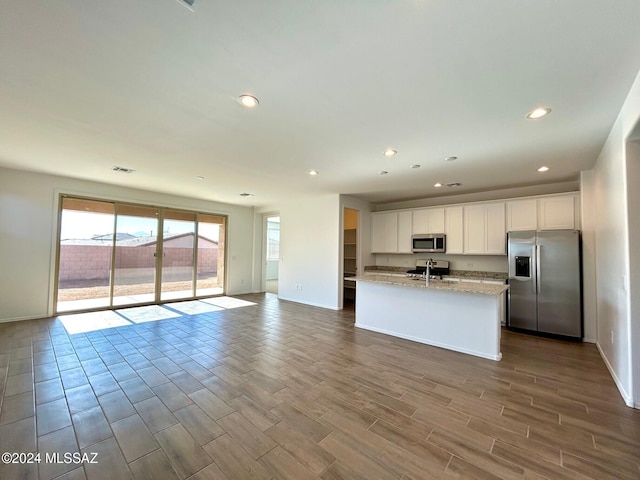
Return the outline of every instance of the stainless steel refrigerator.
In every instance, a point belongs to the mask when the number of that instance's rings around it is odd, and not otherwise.
[[[555,231],[530,231],[508,232],[509,279],[509,316],[508,325],[515,328],[581,339],[583,334],[582,308],[581,253],[580,232],[573,230],[559,230]]]

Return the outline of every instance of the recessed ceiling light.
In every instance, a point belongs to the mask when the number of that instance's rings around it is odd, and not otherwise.
[[[310,170],[308,173],[309,175],[314,176],[318,175],[320,173],[316,170]]]
[[[412,164],[410,168],[415,169],[419,168],[422,166],[418,164],[414,164],[413,166]]]
[[[459,158],[456,156],[450,156],[445,158],[445,161],[449,162],[457,160]]]
[[[549,167],[545,166],[540,166],[542,167],[538,168],[538,172],[547,172],[549,169]]]
[[[386,171],[379,171],[378,174],[381,175],[386,175],[390,172]]]
[[[245,197],[251,197],[255,195],[253,194],[244,192],[244,193],[239,194],[240,196]]]
[[[526,118],[531,119],[536,119],[541,118],[547,115],[551,112],[551,108],[542,107],[540,107],[535,109],[526,115]]]
[[[434,184],[434,187],[439,188],[443,186],[444,185],[439,182],[438,182]]]
[[[397,150],[393,149],[386,149],[385,151],[384,149],[383,155],[387,157],[391,157],[397,154]]]
[[[195,178],[198,180],[203,180],[206,178],[203,176],[196,176]]]
[[[259,102],[257,98],[251,95],[245,94],[244,94],[238,97],[238,99],[239,103],[244,106],[248,108],[253,108],[257,106],[258,106]]]

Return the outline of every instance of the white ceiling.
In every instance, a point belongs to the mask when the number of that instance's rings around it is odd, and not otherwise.
[[[276,205],[298,194],[328,192],[349,194],[375,203],[571,180],[593,164],[640,67],[640,0],[197,0],[193,13],[175,0],[0,0],[0,165],[243,205]],[[259,97],[260,107],[248,111],[235,100],[245,92]],[[554,109],[547,118],[531,121],[524,114],[540,105]],[[458,189],[433,188],[435,182],[463,182]],[[113,165],[136,169],[133,174],[113,173]],[[386,158],[381,154],[387,146],[399,150],[394,158]],[[552,169],[543,175],[535,171],[543,163]],[[444,162],[445,156],[459,156],[456,162]],[[306,174],[311,168],[321,172],[314,178]],[[254,197],[240,198],[242,192],[254,193]]]

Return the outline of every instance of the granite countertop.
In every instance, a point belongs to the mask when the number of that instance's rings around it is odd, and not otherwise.
[[[388,275],[369,274],[367,275],[345,278],[356,282],[360,281],[378,283],[416,288],[443,290],[465,293],[470,293],[496,296],[508,290],[508,285],[477,283],[451,282],[444,280],[431,280],[427,286],[424,279],[413,279],[405,277]]]

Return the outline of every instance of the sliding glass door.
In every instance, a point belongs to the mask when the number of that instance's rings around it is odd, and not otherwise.
[[[113,203],[63,197],[61,204],[57,270],[57,312],[105,307],[110,307],[110,283],[112,267],[112,252],[114,235],[115,207]]]
[[[68,197],[62,197],[61,204],[56,286],[55,290],[56,312],[65,312],[145,304],[215,295],[224,293],[225,236],[226,217],[208,214],[155,207]]]
[[[199,214],[197,226],[197,264],[196,295],[199,296],[222,294],[224,290],[224,274],[225,266],[224,262],[226,217],[206,214]]]
[[[156,261],[159,249],[158,243],[159,233],[159,209],[152,207],[128,205],[117,205],[116,228],[114,251],[113,292],[113,306],[119,306],[153,302],[157,299],[155,295],[157,274]]]
[[[194,297],[195,247],[196,221],[196,213],[188,212],[165,210],[163,220],[162,265],[161,301]]]

